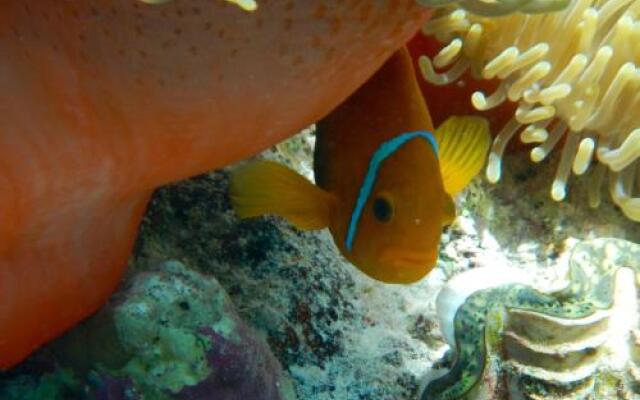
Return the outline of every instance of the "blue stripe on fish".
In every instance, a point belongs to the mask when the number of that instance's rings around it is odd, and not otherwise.
[[[410,140],[421,137],[428,141],[437,157],[438,155],[438,145],[432,133],[427,131],[416,131],[401,134],[381,144],[371,158],[367,171],[359,192],[354,209],[351,216],[345,241],[345,247],[349,253],[352,249],[353,243],[357,230],[357,226],[363,211],[365,205],[372,191],[377,175],[379,169],[383,161],[389,157]]]

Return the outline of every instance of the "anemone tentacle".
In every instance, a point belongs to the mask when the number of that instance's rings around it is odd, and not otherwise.
[[[514,14],[497,18],[480,17],[456,7],[441,8],[423,30],[425,34],[434,36],[446,46],[432,59],[423,55],[418,62],[426,81],[438,85],[450,83],[467,70],[477,79],[498,79],[502,81],[494,93],[475,92],[471,98],[472,106],[482,111],[497,107],[508,100],[518,104],[515,114],[495,139],[487,168],[487,177],[492,183],[500,180],[502,155],[508,141],[518,134],[524,143],[538,143],[531,151],[531,160],[541,162],[559,142],[564,144],[556,176],[551,187],[551,197],[559,202],[566,197],[566,186],[571,172],[577,175],[586,173],[594,162],[604,164],[610,171],[610,193],[614,202],[633,220],[640,220],[640,193],[635,184],[640,153],[640,114],[632,111],[640,107],[640,0],[572,0],[565,10],[551,14],[541,15]],[[589,203],[596,205],[600,202],[595,193]]]

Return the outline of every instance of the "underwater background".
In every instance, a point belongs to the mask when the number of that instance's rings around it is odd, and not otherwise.
[[[156,189],[142,221],[124,279],[99,311],[0,375],[0,400],[281,399],[285,400],[640,399],[640,325],[637,286],[640,269],[640,219],[635,200],[640,110],[640,26],[637,1],[567,2],[498,2],[488,9],[466,2],[468,12],[454,6],[439,8],[420,34],[410,44],[417,76],[436,126],[452,115],[478,114],[488,118],[494,139],[486,168],[455,198],[456,220],[442,230],[437,265],[426,277],[414,284],[388,284],[373,280],[345,260],[328,230],[302,231],[278,216],[239,219],[229,196],[230,179],[236,171],[254,160],[274,160],[313,181],[315,125],[247,160]],[[259,12],[260,2],[229,1],[247,12]],[[569,91],[568,66],[582,64]],[[534,33],[518,36],[516,26],[526,26]],[[560,9],[565,13],[546,16],[541,12]]]

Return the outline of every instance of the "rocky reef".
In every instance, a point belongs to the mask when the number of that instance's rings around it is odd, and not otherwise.
[[[443,234],[439,265],[425,280],[413,285],[383,285],[364,276],[340,257],[327,232],[300,232],[273,216],[242,221],[234,217],[226,194],[229,168],[159,189],[146,215],[126,281],[104,310],[0,378],[0,399],[101,399],[174,398],[199,399],[211,393],[223,399],[415,399],[453,364],[448,347],[436,309],[436,296],[451,278],[486,267],[512,268],[527,274],[531,288],[546,296],[565,287],[570,269],[583,254],[577,249],[569,264],[569,254],[579,241],[611,236],[640,243],[640,229],[606,200],[596,212],[587,206],[585,181],[572,180],[571,202],[557,203],[548,198],[548,178],[554,174],[554,159],[532,167],[523,152],[507,155],[509,166],[500,185],[492,186],[479,177],[457,200],[459,218]],[[476,395],[499,399],[519,390],[525,398],[539,398],[541,392],[528,390],[533,387],[553,388],[546,377],[535,374],[572,352],[561,368],[577,367],[596,359],[597,371],[585,369],[583,380],[563,380],[560,388],[585,388],[585,393],[616,386],[622,374],[602,367],[615,358],[598,336],[614,316],[583,311],[568,318],[566,314],[542,315],[537,307],[490,314],[487,350],[481,380],[474,388]],[[312,136],[308,130],[262,155],[285,163],[310,176]],[[563,357],[537,345],[538,335],[532,327],[553,327],[563,335],[552,337]],[[631,361],[624,373],[630,383],[640,374],[635,364],[639,358],[637,330],[630,330]],[[570,349],[577,336],[588,340],[588,351]],[[604,296],[591,299],[594,309],[607,309],[606,305],[593,303]],[[545,297],[551,306],[562,304],[556,297]],[[624,389],[606,398],[626,398]],[[591,285],[588,293],[607,292]],[[474,307],[491,300],[478,297]],[[541,370],[538,354],[546,354]],[[503,343],[509,350],[507,358],[502,353]],[[511,293],[516,304],[522,294]],[[587,259],[603,257],[597,251]],[[574,275],[573,281],[588,282]],[[483,274],[490,282],[495,276]]]

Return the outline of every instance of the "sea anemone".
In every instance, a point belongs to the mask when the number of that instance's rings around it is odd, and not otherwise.
[[[565,8],[570,0],[463,0],[455,3],[460,5],[463,9],[470,11],[478,15],[490,16],[494,16],[504,15],[516,12],[529,13],[536,13],[557,11]],[[436,7],[451,4],[452,0],[417,0],[419,4],[429,7]]]
[[[418,60],[424,79],[433,84],[443,85],[455,82],[467,71],[476,79],[501,81],[495,91],[488,95],[477,90],[470,99],[473,107],[481,111],[492,109],[507,101],[517,103],[515,114],[502,128],[494,140],[486,171],[489,181],[498,182],[501,174],[501,159],[507,143],[519,132],[522,142],[537,144],[531,151],[531,160],[541,162],[564,137],[564,142],[555,178],[551,187],[551,197],[559,202],[566,197],[566,186],[571,171],[577,175],[586,173],[592,164],[593,179],[589,189],[589,204],[596,208],[600,202],[600,189],[609,170],[609,190],[613,200],[630,219],[640,221],[640,199],[637,188],[640,148],[640,113],[632,111],[640,109],[640,0],[572,0],[564,10],[555,13],[525,15],[520,13],[494,18],[482,17],[452,6],[439,9],[422,31],[428,35],[433,35],[445,45],[434,58],[423,56]]]
[[[258,4],[253,0],[225,0],[228,2],[235,4],[241,8],[246,11],[256,11]],[[151,4],[163,4],[172,0],[139,0],[144,3]]]

